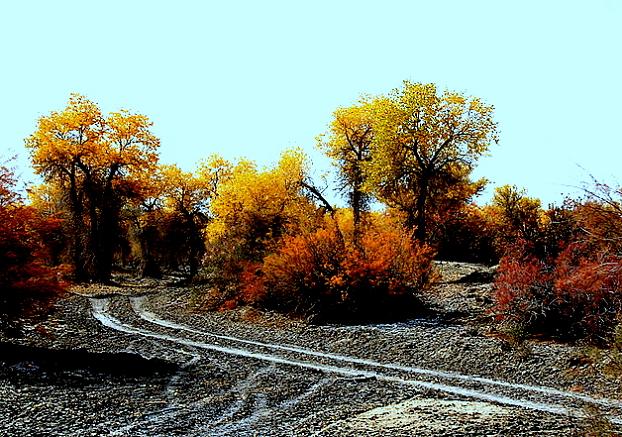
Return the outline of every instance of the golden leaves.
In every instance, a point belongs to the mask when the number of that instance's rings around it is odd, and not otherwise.
[[[90,177],[96,176],[105,177],[111,173],[113,178],[122,172],[126,175],[142,175],[154,167],[158,159],[157,150],[160,141],[148,130],[152,124],[146,116],[123,110],[104,117],[95,103],[78,94],[72,94],[65,109],[59,112],[54,112],[40,118],[37,129],[26,141],[26,145],[31,151],[31,158],[36,171],[46,177],[74,175],[81,173],[89,173]]]
[[[306,156],[298,149],[284,151],[276,166],[260,170],[252,161],[242,160],[227,169],[228,175],[219,185],[210,206],[211,212],[214,218],[207,227],[207,241],[216,242],[225,237],[240,240],[240,244],[248,238],[268,239],[300,226],[313,214],[314,206],[301,194],[301,183],[306,174]]]

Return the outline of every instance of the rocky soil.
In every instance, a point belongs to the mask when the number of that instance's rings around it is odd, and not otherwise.
[[[79,287],[72,296],[59,303],[56,313],[39,327],[29,327],[21,339],[4,339],[0,354],[0,435],[99,436],[194,436],[313,435],[332,436],[581,435],[614,432],[602,415],[622,416],[622,406],[592,399],[619,399],[619,381],[604,377],[583,346],[541,341],[515,345],[490,328],[491,272],[483,266],[455,263],[439,264],[444,280],[424,297],[432,312],[424,317],[398,323],[362,325],[316,325],[249,308],[215,312],[196,312],[191,290],[166,283],[127,283],[114,287]]]

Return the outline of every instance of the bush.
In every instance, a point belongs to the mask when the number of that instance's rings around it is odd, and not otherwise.
[[[556,262],[554,280],[554,288],[556,301],[561,317],[569,323],[568,331],[589,336],[598,341],[610,337],[618,314],[622,313],[622,258],[604,251],[596,252],[590,252],[588,244],[575,243],[570,245],[561,253]],[[589,252],[594,255],[588,257]]]
[[[497,319],[511,325],[513,331],[524,333],[534,332],[545,321],[549,314],[549,308],[552,301],[551,279],[545,264],[533,256],[525,253],[523,248],[519,246],[510,253],[502,258],[498,268],[494,286],[496,304],[494,309]]]
[[[47,312],[54,300],[64,289],[63,275],[68,271],[62,267],[51,268],[47,264],[48,254],[41,235],[48,235],[59,225],[57,221],[40,217],[33,208],[23,205],[20,198],[13,189],[15,183],[11,171],[5,167],[0,167],[0,316],[6,330],[16,318],[26,315],[30,316],[41,315]]]
[[[495,282],[496,298],[495,311],[499,319],[519,327],[526,333],[539,333],[566,338],[579,338],[586,337],[595,342],[603,342],[610,338],[616,323],[617,314],[622,314],[622,258],[604,251],[598,251],[588,244],[575,242],[567,245],[556,258],[551,258],[545,262],[518,250],[502,259]]]
[[[263,264],[252,273],[243,275],[243,290],[247,301],[260,303],[270,307],[301,314],[313,314],[321,318],[379,319],[399,316],[417,309],[415,305],[417,292],[429,286],[434,278],[432,262],[433,252],[428,246],[414,243],[410,235],[399,228],[387,229],[372,225],[363,231],[359,242],[356,246],[350,236],[346,237],[334,226],[327,226],[309,234],[286,237],[276,252],[264,258]]]

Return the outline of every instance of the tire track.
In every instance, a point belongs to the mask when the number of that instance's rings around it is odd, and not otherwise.
[[[91,299],[92,315],[105,326],[124,333],[191,347],[201,350],[221,353],[278,364],[345,376],[407,385],[415,387],[488,402],[529,409],[542,412],[581,418],[586,415],[575,405],[568,405],[568,401],[578,401],[620,409],[621,403],[613,400],[592,398],[592,397],[545,387],[517,384],[460,374],[377,362],[343,355],[327,354],[295,346],[273,344],[204,332],[160,318],[142,308],[142,300],[134,298],[132,302],[134,310],[145,321],[166,329],[175,331],[175,335],[161,333],[139,327],[122,321],[110,315],[108,311],[109,299]],[[200,341],[180,336],[179,331],[219,340],[215,342]],[[541,395],[539,400],[528,399],[523,396],[525,391]],[[458,385],[448,381],[459,381],[463,383],[475,383],[478,388],[471,388]],[[501,393],[495,393],[494,389],[500,387],[509,392],[513,391],[511,396]],[[277,354],[283,352],[300,355],[294,358]],[[618,413],[611,418],[615,423],[622,423]],[[269,351],[261,352],[249,349],[248,345]],[[437,381],[425,380],[420,376],[433,376]],[[236,346],[225,346],[222,341],[236,343]],[[362,370],[354,365],[367,367]]]
[[[306,348],[287,344],[276,344],[257,341],[198,330],[169,320],[162,319],[156,314],[144,308],[144,296],[130,298],[130,302],[133,309],[140,318],[150,323],[160,326],[212,338],[236,342],[237,343],[261,347],[270,350],[296,353],[316,358],[332,360],[345,363],[358,365],[437,378],[473,383],[483,386],[490,386],[562,398],[611,408],[622,409],[622,401],[595,397],[578,393],[565,391],[549,387],[515,383],[472,375],[463,374],[456,372],[442,371],[382,362],[339,354],[321,352]]]

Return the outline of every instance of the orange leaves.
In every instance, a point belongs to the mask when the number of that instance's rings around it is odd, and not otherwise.
[[[343,264],[343,271],[349,285],[352,289],[363,288],[373,288],[378,289],[389,295],[401,295],[410,291],[425,288],[431,278],[431,261],[434,252],[427,246],[414,243],[410,235],[399,229],[374,229],[373,227],[366,230],[361,239],[359,247],[351,246],[347,248],[346,254]]]
[[[265,257],[259,274],[244,277],[244,290],[255,288],[264,303],[297,312],[312,312],[323,317],[382,317],[392,310],[397,302],[411,302],[417,292],[427,287],[434,279],[432,264],[433,251],[427,246],[414,243],[409,235],[399,228],[388,229],[380,224],[368,227],[356,246],[351,238],[344,239],[329,221],[326,226],[308,234],[285,237],[275,253]]]
[[[261,264],[254,262],[244,262],[242,265],[242,270],[240,275],[241,291],[240,299],[245,302],[257,302],[262,301],[265,297],[266,292],[265,279],[261,271]]]
[[[274,289],[275,293],[286,302],[294,298],[290,293],[302,292],[303,296],[309,290],[317,291],[327,284],[339,282],[338,275],[339,266],[343,256],[343,250],[335,228],[323,228],[309,234],[285,237],[275,253],[267,256],[263,262],[263,271],[268,289]],[[331,293],[335,291],[327,286],[321,293]]]

